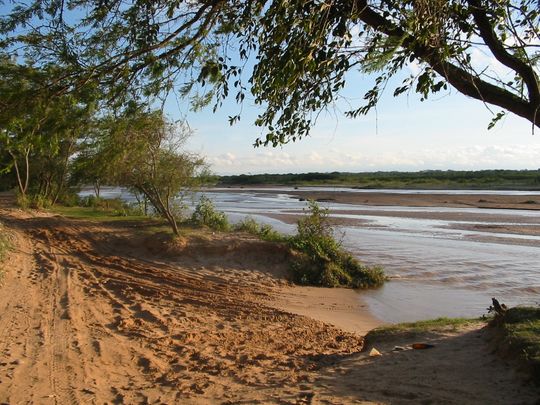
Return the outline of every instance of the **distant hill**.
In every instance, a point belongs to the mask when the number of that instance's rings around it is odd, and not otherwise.
[[[540,169],[538,170],[484,170],[476,171],[432,170],[416,172],[400,172],[396,171],[384,172],[363,172],[359,173],[341,172],[315,172],[295,174],[267,174],[220,176],[218,186],[272,185],[301,186],[322,186],[326,185],[373,189],[397,188],[410,189],[495,189],[540,190]]]

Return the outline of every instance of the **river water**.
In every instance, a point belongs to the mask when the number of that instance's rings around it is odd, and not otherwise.
[[[343,235],[343,245],[362,261],[368,264],[381,264],[391,279],[383,288],[358,293],[368,304],[375,316],[386,322],[401,322],[444,316],[482,316],[494,296],[508,305],[537,304],[540,300],[540,237],[504,232],[483,232],[477,229],[467,230],[473,226],[540,225],[540,211],[524,210],[503,210],[469,208],[372,206],[330,203],[321,203],[330,209],[331,215],[351,220],[353,225],[337,226],[338,234]],[[260,221],[267,223],[284,232],[294,232],[294,226],[277,220],[276,216],[290,215],[306,207],[306,203],[290,195],[293,189],[277,188],[272,190],[242,190],[207,193],[219,209],[226,212],[234,221],[248,214]],[[439,191],[439,193],[486,194],[486,191]],[[540,194],[539,192],[499,191],[490,194]],[[364,192],[356,189],[345,190],[340,192]],[[384,190],[369,190],[369,192],[380,192]]]
[[[359,298],[367,302],[373,314],[385,322],[403,322],[445,316],[458,316],[477,317],[486,313],[492,296],[509,305],[527,304],[536,306],[540,301],[540,237],[508,232],[503,225],[540,225],[540,211],[526,210],[504,210],[469,208],[375,206],[329,203],[321,203],[330,209],[331,215],[347,220],[346,224],[336,227],[344,246],[362,261],[370,265],[381,264],[391,279],[382,288],[359,292]],[[307,204],[292,195],[293,189],[280,187],[273,189],[255,190],[239,189],[210,190],[204,193],[215,202],[216,208],[227,213],[232,222],[249,215],[261,222],[270,224],[280,232],[293,233],[296,226],[278,219],[286,215],[297,215]],[[540,192],[500,191],[444,191],[434,193],[539,195]],[[339,189],[343,192],[360,193],[364,190],[350,189]],[[482,230],[499,226],[500,230],[493,233]],[[403,190],[397,192],[424,193],[418,190]],[[385,190],[365,190],[367,192],[389,192]],[[125,192],[122,198],[130,199]],[[326,188],[316,188],[322,192]]]

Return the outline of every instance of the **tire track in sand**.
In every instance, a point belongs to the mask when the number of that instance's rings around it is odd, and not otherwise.
[[[72,381],[76,377],[77,365],[76,356],[70,356],[72,350],[69,343],[70,339],[74,334],[70,325],[70,315],[69,311],[70,301],[69,289],[70,285],[70,269],[64,263],[60,263],[57,250],[53,246],[51,237],[48,231],[41,231],[41,236],[44,242],[39,241],[36,245],[36,253],[41,263],[48,264],[49,272],[46,277],[51,280],[48,284],[47,305],[49,310],[45,312],[45,316],[43,328],[46,352],[46,360],[48,368],[48,377],[51,389],[50,398],[54,399],[54,404],[76,404],[80,402],[72,385]]]

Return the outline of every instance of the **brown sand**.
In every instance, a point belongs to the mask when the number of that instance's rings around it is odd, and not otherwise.
[[[7,260],[0,298],[0,403],[70,404],[83,403],[253,404],[258,403],[294,404],[393,403],[534,403],[539,392],[525,386],[498,358],[491,354],[475,330],[438,336],[436,350],[395,354],[387,350],[394,342],[379,344],[382,357],[370,358],[360,351],[364,342],[359,332],[376,323],[351,291],[293,288],[283,279],[287,252],[247,236],[207,234],[188,238],[173,244],[130,223],[100,224],[35,215],[11,209],[2,209],[0,218],[12,231],[15,249]]]
[[[468,194],[437,194],[397,193],[363,192],[359,193],[345,192],[341,192],[337,188],[336,191],[329,192],[315,191],[302,191],[294,190],[290,194],[300,198],[351,204],[363,204],[377,206],[406,206],[429,207],[469,207],[499,209],[515,209],[536,210],[540,209],[540,195],[508,195],[476,194],[472,195]]]

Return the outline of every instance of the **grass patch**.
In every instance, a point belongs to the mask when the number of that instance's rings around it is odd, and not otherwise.
[[[290,238],[276,231],[271,225],[265,224],[260,224],[253,219],[254,218],[248,216],[234,226],[234,230],[238,232],[245,232],[256,236],[265,241],[282,243],[289,241]]]
[[[507,354],[513,358],[517,359],[524,369],[531,374],[533,381],[540,386],[540,307],[515,307],[509,309],[501,316],[496,317],[492,323],[495,328],[498,342],[497,343],[498,350],[503,354]]]
[[[100,208],[92,207],[84,207],[76,206],[72,207],[60,206],[55,206],[50,209],[51,212],[70,218],[77,219],[81,219],[93,221],[134,221],[149,220],[148,216],[140,215],[123,215],[115,209]]]
[[[426,320],[408,323],[404,323],[376,328],[371,331],[366,335],[366,339],[374,340],[387,337],[404,334],[418,334],[428,332],[454,332],[465,326],[481,322],[487,322],[481,318],[453,318],[441,317],[430,320]]]

